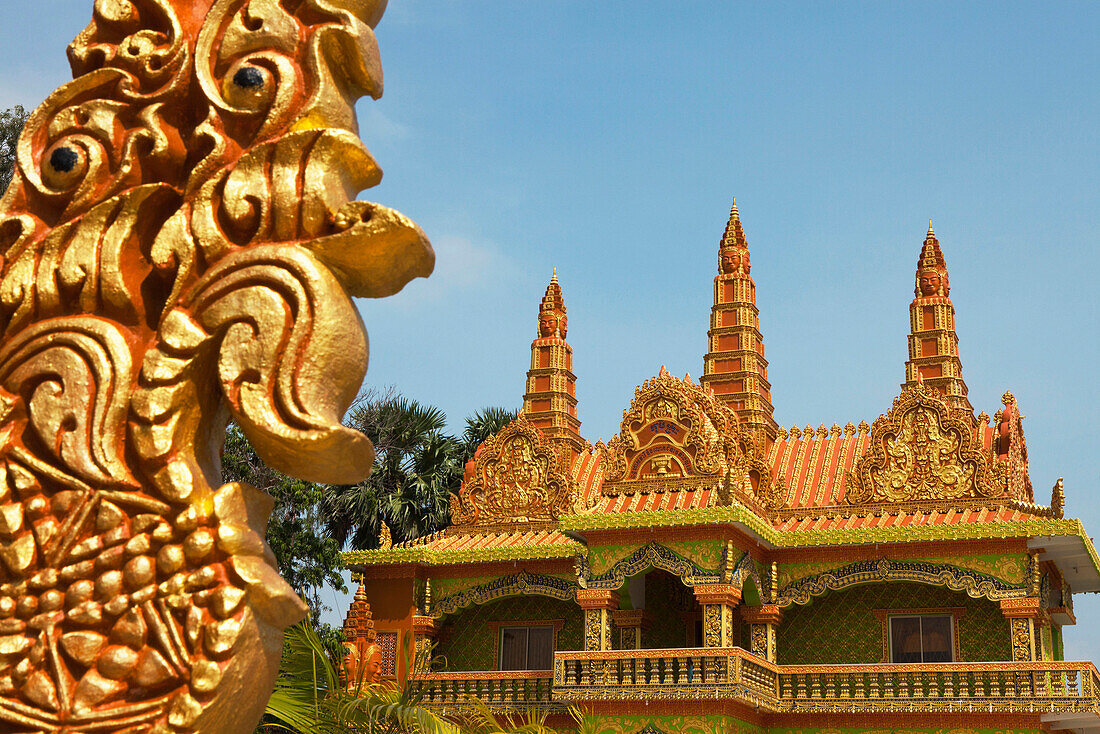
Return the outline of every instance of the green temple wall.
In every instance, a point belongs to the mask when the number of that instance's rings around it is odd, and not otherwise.
[[[491,622],[517,623],[539,620],[561,620],[565,623],[558,633],[557,650],[583,650],[583,622],[581,608],[573,601],[568,602],[540,596],[529,597],[515,596],[492,601],[486,604],[470,606],[444,619],[442,635],[445,639],[434,649],[433,657],[441,656],[446,659],[446,671],[461,671],[492,670],[497,668],[498,639]]]
[[[867,664],[883,662],[883,624],[873,611],[877,609],[907,609],[961,607],[966,610],[958,620],[959,644],[962,660],[971,662],[1011,660],[1008,623],[995,603],[944,588],[914,583],[899,582],[862,585],[814,598],[809,605],[786,607],[777,635],[779,664]]]

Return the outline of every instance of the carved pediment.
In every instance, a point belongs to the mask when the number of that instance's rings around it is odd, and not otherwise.
[[[988,458],[974,437],[972,418],[962,411],[952,411],[941,396],[918,385],[904,390],[885,416],[880,416],[871,427],[870,445],[848,477],[846,500],[852,504],[946,500],[965,498],[990,498],[1000,494],[1002,485],[995,480]]]
[[[630,407],[624,414],[619,434],[600,447],[605,475],[603,490],[605,494],[632,494],[716,487],[723,502],[729,502],[730,492],[768,493],[772,482],[756,436],[739,423],[736,413],[686,376],[681,380],[662,369],[658,375],[637,388]]]
[[[452,524],[456,526],[471,525],[495,525],[517,522],[551,522],[569,511],[576,493],[576,482],[561,461],[553,443],[521,413],[518,418],[483,443],[475,456],[472,471],[463,482],[460,497],[452,503]]]

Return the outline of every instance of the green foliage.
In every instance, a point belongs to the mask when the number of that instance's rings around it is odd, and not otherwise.
[[[387,525],[393,542],[402,542],[438,531],[450,523],[450,496],[457,493],[461,483],[463,467],[481,441],[516,417],[516,412],[501,408],[487,408],[468,418],[462,439],[445,434],[446,415],[437,408],[419,403],[391,390],[380,394],[368,392],[349,413],[348,424],[364,433],[375,445],[376,459],[371,475],[360,484],[333,488],[324,501],[326,532],[343,547],[369,549],[378,547],[382,522]]]
[[[322,486],[288,477],[268,467],[257,454],[238,426],[231,424],[227,430],[222,459],[222,479],[226,482],[238,481],[250,484],[267,492],[276,501],[267,529],[266,539],[274,554],[281,574],[296,592],[309,604],[315,615],[325,608],[320,599],[320,589],[327,584],[341,591],[347,591],[340,573],[339,546],[336,541],[322,536],[323,525],[319,508],[326,489]]]
[[[0,111],[0,196],[2,196],[8,187],[14,175],[17,142],[29,114],[22,106],[16,105],[15,107]]]
[[[366,734],[459,734],[459,728],[418,705],[415,696],[391,683],[352,686],[350,691],[341,687],[337,669],[316,630],[307,620],[287,630],[279,673],[274,691],[266,707],[262,730],[269,732],[286,731],[301,734],[343,734],[352,730]]]

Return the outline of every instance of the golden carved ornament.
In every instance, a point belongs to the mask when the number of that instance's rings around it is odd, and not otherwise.
[[[496,525],[517,522],[552,522],[572,510],[579,487],[570,472],[562,467],[557,446],[522,414],[483,443],[475,456],[473,475],[464,482],[459,496],[451,498],[451,518],[453,526]]]
[[[907,502],[921,500],[948,500],[962,498],[991,498],[1000,495],[1003,485],[996,481],[986,454],[974,438],[973,420],[964,413],[950,410],[945,400],[934,392],[918,385],[904,389],[887,414],[878,418],[871,427],[869,447],[848,477],[846,500],[852,504]]]
[[[433,268],[434,255],[421,230],[394,210],[352,198],[382,175],[355,131],[354,99],[381,94],[382,80],[373,28],[382,14],[384,0],[96,0],[92,21],[68,48],[74,75],[32,114],[17,145],[15,178],[0,204],[0,729],[10,732],[250,732],[259,718],[278,669],[283,627],[303,617],[306,608],[277,572],[263,536],[272,501],[246,484],[219,485],[219,455],[227,419],[236,420],[269,466],[303,478],[326,483],[355,482],[368,473],[374,455],[369,440],[339,423],[366,370],[367,338],[351,296],[385,297]]]
[[[619,433],[604,445],[599,445],[605,479],[602,486],[605,494],[616,494],[701,488],[701,483],[717,487],[723,504],[730,504],[733,495],[750,504],[772,508],[780,506],[786,497],[781,482],[773,482],[760,437],[739,421],[736,413],[686,376],[682,379],[672,376],[663,367],[657,377],[648,380],[636,389],[630,408],[624,414]]]

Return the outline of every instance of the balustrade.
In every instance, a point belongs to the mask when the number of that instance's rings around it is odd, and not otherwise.
[[[422,704],[430,708],[455,711],[467,707],[476,699],[494,710],[538,708],[562,709],[561,704],[555,704],[552,699],[553,672],[549,671],[498,671],[478,672],[448,672],[422,673],[415,676],[412,685]]]
[[[664,650],[570,651],[555,653],[555,671],[531,672],[510,671],[426,673],[414,677],[414,686],[424,704],[436,710],[459,711],[476,698],[493,709],[521,711],[531,707],[559,711],[572,701],[675,699],[723,699],[739,701],[771,712],[825,711],[1047,711],[1100,712],[1100,675],[1091,663],[1049,662],[778,666],[739,648],[693,648]]]

